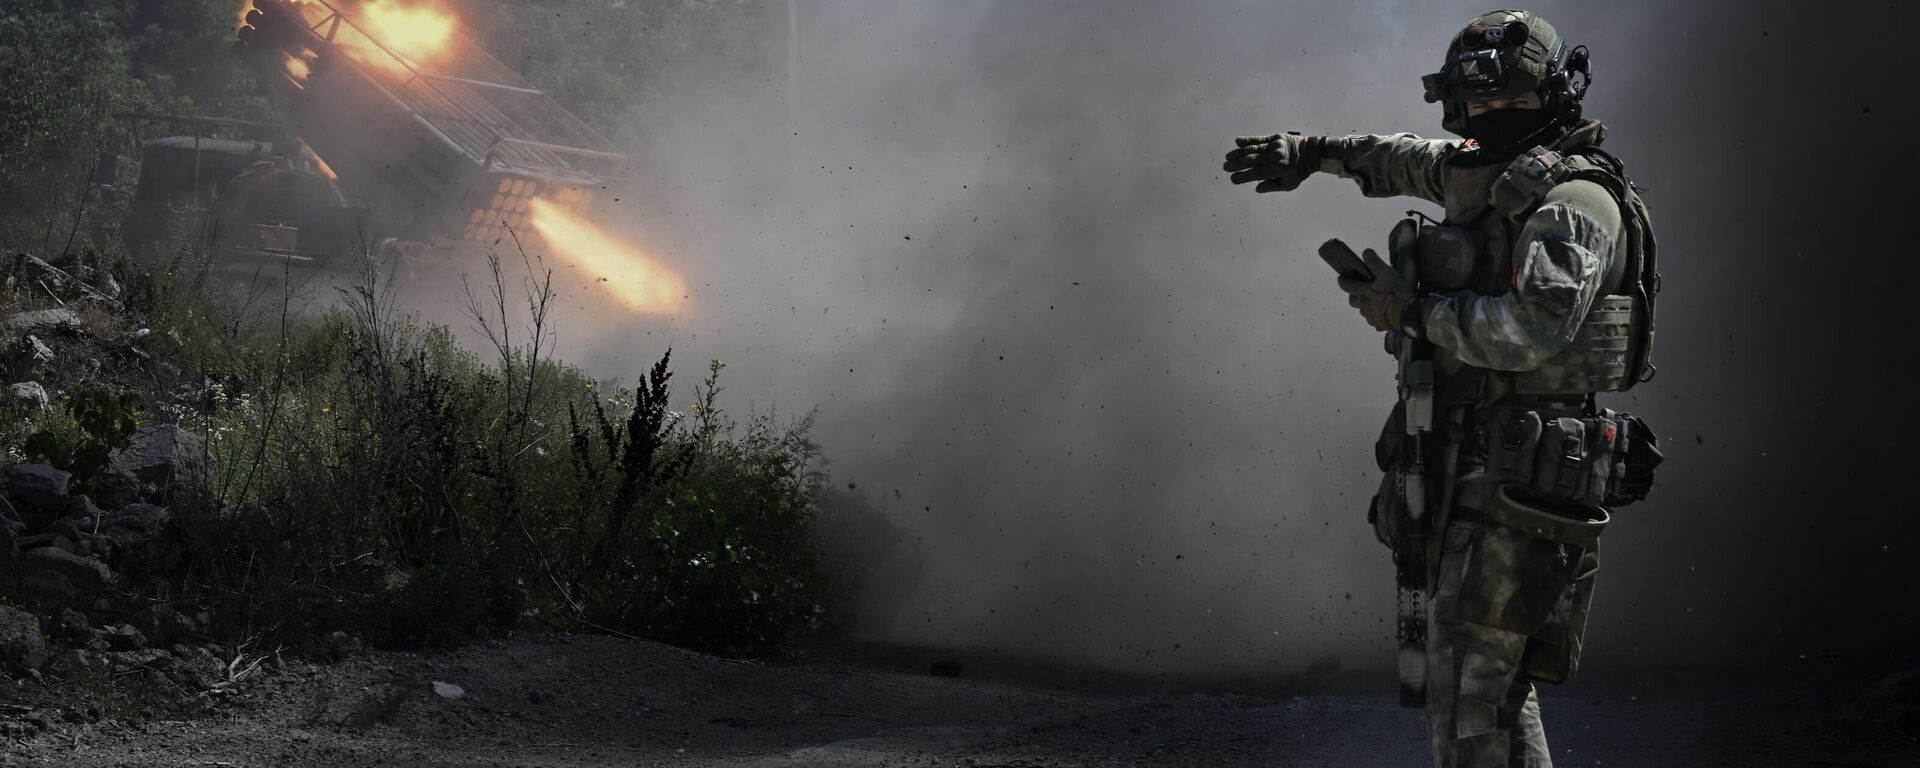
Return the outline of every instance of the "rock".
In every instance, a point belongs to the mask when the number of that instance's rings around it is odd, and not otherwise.
[[[44,330],[73,330],[79,328],[80,322],[78,315],[70,309],[62,308],[22,312],[13,314],[0,321],[0,327],[4,327],[7,336],[16,336]]]
[[[199,630],[193,620],[168,606],[155,604],[149,606],[133,616],[131,624],[145,635],[153,645],[172,645],[182,641]]]
[[[6,498],[4,492],[0,492],[0,568],[8,567],[21,549],[19,543],[26,531],[26,526],[17,512]]]
[[[92,637],[92,624],[82,612],[71,608],[67,608],[59,611],[56,617],[54,627],[55,635],[63,639],[77,641],[84,641]]]
[[[99,531],[111,551],[110,558],[118,569],[136,578],[170,574],[184,562],[184,548],[173,525],[171,511],[151,504],[136,503],[104,515]]]
[[[132,435],[127,447],[113,452],[109,460],[110,472],[130,474],[139,482],[141,500],[164,504],[173,497],[194,494],[208,488],[211,474],[205,443],[201,438],[173,424],[163,424],[140,429]]]
[[[10,358],[13,380],[27,380],[39,378],[54,361],[54,352],[36,336],[29,334],[12,346]]]
[[[69,294],[79,281],[66,270],[47,261],[28,254],[16,254],[12,270],[29,280],[44,283],[48,289],[58,294]]]
[[[83,264],[76,264],[67,273],[89,288],[101,298],[113,299],[118,297],[121,287],[113,277],[105,271]]]
[[[166,651],[159,649],[143,649],[139,650],[120,651],[103,654],[105,661],[110,664],[116,673],[125,673],[135,669],[152,667],[159,661],[167,657]]]
[[[79,555],[54,547],[45,547],[24,553],[17,560],[22,594],[31,602],[50,610],[81,605],[89,598],[106,590],[113,585],[114,575],[105,564],[95,558]]]
[[[169,676],[179,684],[190,689],[203,690],[214,688],[227,678],[227,664],[201,648],[178,647],[172,650]]]
[[[132,473],[126,470],[109,467],[103,471],[100,481],[100,501],[107,509],[118,509],[140,501],[141,483]]]
[[[6,467],[7,493],[12,499],[48,512],[63,512],[67,506],[71,474],[43,463],[19,463]]]
[[[110,650],[118,652],[125,651],[137,651],[146,647],[148,643],[146,636],[133,626],[126,624],[121,624],[94,630],[93,635],[106,643]]]
[[[39,546],[55,546],[70,552],[80,553],[82,549],[80,543],[85,536],[78,521],[71,518],[61,518],[42,529],[41,534],[35,537],[32,546],[23,546],[23,548],[35,548]],[[51,541],[41,542],[39,537],[50,536],[54,537]]]
[[[76,540],[65,531],[49,530],[38,534],[20,537],[17,544],[20,552],[25,552],[42,548],[56,548],[72,553],[80,553],[81,548]],[[65,520],[55,523],[57,528]]]
[[[48,668],[55,676],[72,680],[96,675],[105,670],[102,661],[94,654],[78,648],[69,648],[59,654]]]
[[[465,696],[465,691],[460,685],[437,681],[433,681],[431,685],[434,692],[443,698],[450,699],[458,699]]]
[[[358,655],[365,650],[362,641],[357,637],[342,631],[335,631],[328,636],[328,653],[332,659],[338,661]]]
[[[89,496],[82,494],[70,496],[65,512],[66,519],[72,520],[78,526],[88,529],[93,528],[103,515],[102,511],[94,504]]]
[[[33,381],[12,384],[8,387],[7,400],[12,407],[20,411],[37,411],[44,410],[50,406],[50,400],[48,394],[42,385]]]
[[[32,614],[9,606],[0,605],[0,665],[21,672],[37,670],[46,664],[48,656],[46,639],[41,629],[39,619]]]

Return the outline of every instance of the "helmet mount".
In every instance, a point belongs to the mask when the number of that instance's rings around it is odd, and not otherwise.
[[[1570,48],[1548,21],[1528,11],[1501,10],[1481,15],[1453,37],[1442,70],[1422,77],[1426,100],[1443,104],[1443,128],[1465,138],[1476,138],[1467,118],[1467,102],[1512,99],[1530,93],[1537,95],[1550,116],[1540,130],[1527,135],[1523,143],[1541,143],[1541,139],[1556,133],[1563,136],[1580,121],[1582,100],[1591,82],[1589,51],[1584,45]]]

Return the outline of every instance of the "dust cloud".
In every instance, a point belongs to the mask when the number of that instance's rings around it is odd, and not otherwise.
[[[1391,563],[1363,519],[1375,481],[1370,445],[1393,395],[1391,362],[1311,251],[1328,236],[1374,245],[1415,200],[1365,200],[1348,181],[1317,176],[1292,195],[1259,195],[1227,183],[1218,161],[1235,135],[1279,131],[1442,135],[1438,106],[1422,103],[1418,76],[1435,68],[1451,31],[1485,8],[1458,3],[808,2],[766,4],[753,15],[761,61],[678,59],[655,75],[666,90],[632,120],[637,191],[608,210],[693,286],[686,310],[671,318],[625,315],[574,289],[560,317],[565,355],[604,375],[630,378],[671,344],[684,387],[709,357],[726,361],[727,402],[794,415],[818,407],[817,431],[835,477],[879,514],[841,535],[873,538],[881,584],[860,612],[859,632],[880,639],[1183,681],[1275,681],[1331,654],[1372,669],[1391,659]],[[1779,404],[1811,394],[1815,374],[1777,361],[1780,340],[1810,340],[1800,360],[1837,363],[1842,352],[1784,313],[1825,323],[1913,322],[1894,313],[1838,318],[1844,295],[1796,293],[1799,266],[1840,256],[1817,222],[1865,193],[1795,205],[1780,184],[1838,184],[1829,165],[1784,149],[1762,125],[1794,113],[1802,129],[1884,130],[1913,110],[1859,82],[1809,96],[1789,15],[1756,6],[1550,2],[1535,8],[1593,53],[1596,76],[1588,103],[1655,208],[1669,292],[1661,314],[1661,380],[1612,403],[1645,414],[1669,439],[1669,466],[1656,499],[1621,512],[1608,544],[1591,652],[1617,665],[1767,664],[1816,650],[1882,652],[1915,635],[1913,618],[1852,608],[1915,586],[1893,558],[1911,559],[1912,521],[1882,522],[1860,541],[1807,521],[1820,484],[1787,468],[1826,469],[1805,422],[1780,418]],[[1791,556],[1847,571],[1819,583],[1869,585],[1842,606],[1779,564]],[[1860,515],[1891,498],[1866,478],[1852,484]]]

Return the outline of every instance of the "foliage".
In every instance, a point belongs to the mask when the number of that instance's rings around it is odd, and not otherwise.
[[[136,169],[130,164],[106,164],[104,177],[95,175],[105,157],[137,155],[140,142],[166,134],[172,127],[115,118],[114,113],[141,112],[270,119],[276,114],[228,52],[234,16],[232,0],[25,0],[0,4],[0,116],[0,211],[0,237],[7,245],[61,255],[73,249],[80,232],[93,236],[114,228],[124,215],[125,196],[116,191],[132,188]]]
[[[273,310],[239,313],[214,285],[179,274],[155,278],[144,311],[217,330],[174,353],[204,370],[201,391],[162,393],[160,411],[208,438],[219,505],[178,511],[198,554],[192,579],[237,622],[251,630],[306,637],[340,625],[363,626],[377,642],[402,646],[441,645],[518,626],[532,616],[556,626],[618,631],[733,655],[774,655],[819,624],[824,586],[810,528],[823,484],[806,419],[785,426],[758,415],[742,428],[726,420],[719,404],[719,363],[711,364],[688,416],[673,407],[669,353],[630,389],[600,382],[503,335],[491,362],[457,346],[447,329],[395,315],[372,268],[346,305],[310,318]],[[507,334],[504,315],[492,315],[490,329]],[[551,332],[524,328],[530,339]]]
[[[729,654],[763,655],[777,651],[820,624],[824,585],[811,531],[825,477],[815,466],[817,449],[807,437],[810,418],[782,426],[769,415],[755,416],[742,432],[718,407],[720,361],[711,362],[690,422],[665,411],[666,356],[652,370],[624,427],[612,426],[595,398],[599,447],[624,449],[594,452],[594,432],[571,420],[575,476],[596,504],[587,510],[606,509],[602,543],[625,543],[629,506],[639,503],[638,541],[613,562],[594,555],[582,563],[594,581],[575,591],[583,613],[602,625]],[[615,490],[607,491],[609,466],[621,467]]]
[[[28,438],[24,447],[28,456],[41,459],[72,474],[71,486],[86,493],[95,493],[112,451],[123,447],[139,425],[135,414],[142,406],[142,397],[133,393],[115,394],[102,389],[84,389],[69,396],[63,403],[77,430],[77,434],[69,435],[47,429],[37,431]]]

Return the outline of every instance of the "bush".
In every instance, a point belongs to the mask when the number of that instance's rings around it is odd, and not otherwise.
[[[217,471],[214,505],[180,512],[199,555],[193,580],[238,624],[300,634],[356,622],[381,643],[404,646],[439,645],[514,627],[531,615],[557,626],[629,633],[730,655],[775,655],[820,623],[824,585],[811,528],[824,477],[804,418],[784,425],[766,414],[735,425],[719,407],[721,364],[711,362],[690,417],[671,408],[670,352],[630,389],[599,384],[577,369],[543,357],[537,345],[507,343],[505,317],[485,318],[498,346],[492,363],[456,346],[446,328],[395,317],[380,299],[379,273],[371,270],[346,306],[309,318],[269,311],[224,324],[225,331],[177,353],[203,369],[204,390],[165,394],[161,409],[207,437]],[[229,317],[217,290],[165,290],[149,311],[173,319]],[[528,338],[547,336],[543,311],[537,311]],[[532,306],[545,307],[551,293],[537,288]]]

